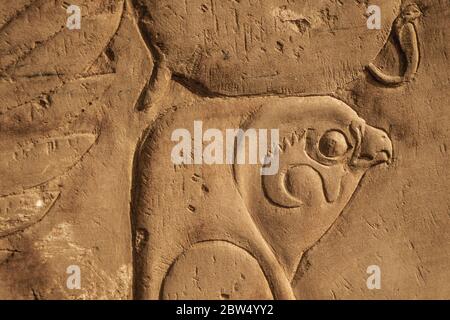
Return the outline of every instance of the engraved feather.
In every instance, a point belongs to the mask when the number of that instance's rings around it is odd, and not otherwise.
[[[37,188],[27,190],[22,193],[8,196],[0,196],[0,238],[1,238],[22,230],[40,221],[47,213],[54,204],[59,195],[59,191],[42,191]]]
[[[96,135],[87,133],[87,134],[80,133],[61,137],[54,137],[30,142],[23,144],[16,144],[13,148],[0,150],[0,175],[2,178],[0,182],[0,195],[10,194],[22,189],[27,189],[44,183],[62,174],[70,169],[92,146],[96,140]]]
[[[300,140],[305,137],[305,132],[301,135],[294,132],[290,138],[284,138],[281,144],[277,146],[276,152],[278,152],[280,160],[278,173],[274,175],[264,175],[262,178],[262,184],[263,190],[267,197],[276,204],[288,208],[299,207],[305,203],[300,199],[295,197],[290,191],[288,178],[293,168],[295,168],[296,158],[298,158],[298,152],[303,146],[304,140]]]
[[[59,195],[57,188],[57,179],[62,179],[77,165],[98,141],[102,119],[107,108],[126,105],[132,108],[152,70],[153,62],[130,14],[124,14],[124,0],[109,2],[107,6],[100,2],[86,2],[82,7],[82,30],[70,30],[66,28],[67,13],[61,1],[21,0],[11,4],[1,3],[0,30],[0,95],[3,99],[0,103],[0,202],[2,208],[1,215],[0,236],[7,236],[24,229],[40,221],[53,206]],[[132,50],[135,58],[132,62],[125,56]],[[130,86],[125,91],[124,83]]]

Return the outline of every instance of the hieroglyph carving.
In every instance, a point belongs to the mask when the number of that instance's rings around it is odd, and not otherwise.
[[[402,76],[394,76],[386,74],[379,68],[372,63],[369,64],[368,69],[377,80],[386,85],[398,85],[413,80],[419,68],[420,57],[419,40],[417,30],[417,24],[422,14],[419,7],[415,4],[409,4],[404,7],[399,17],[395,20],[393,28],[394,34],[401,47],[402,52],[403,52],[406,65],[406,70]]]
[[[135,177],[136,191],[133,210],[135,246],[135,293],[137,298],[165,299],[184,298],[268,298],[295,299],[290,284],[303,253],[323,236],[343,210],[366,171],[374,165],[389,162],[392,156],[392,144],[386,133],[367,124],[348,105],[337,99],[325,96],[298,98],[262,98],[217,100],[211,99],[197,105],[168,112],[154,124],[138,155]],[[280,167],[275,175],[260,175],[261,164],[201,165],[190,164],[174,165],[169,159],[174,142],[170,140],[172,131],[177,128],[187,128],[195,119],[202,120],[204,129],[213,128],[224,131],[230,127],[262,129],[274,128],[280,131],[279,157]],[[245,148],[245,142],[241,141],[235,148]],[[219,273],[228,275],[219,277]]]

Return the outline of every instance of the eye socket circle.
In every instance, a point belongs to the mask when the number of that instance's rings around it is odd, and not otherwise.
[[[345,154],[349,148],[346,138],[343,133],[335,130],[331,130],[326,132],[320,139],[319,144],[319,150],[322,155],[329,158],[334,158],[339,157]]]

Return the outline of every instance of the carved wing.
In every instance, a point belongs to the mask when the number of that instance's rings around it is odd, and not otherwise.
[[[118,60],[116,53],[129,53],[131,44],[130,35],[134,26],[130,19],[122,19],[123,1],[112,2],[108,7],[97,1],[86,1],[81,4],[83,20],[81,30],[69,30],[66,26],[67,13],[63,1],[22,0],[0,4],[0,58],[0,238],[24,229],[40,221],[54,205],[60,193],[54,180],[62,178],[81,161],[96,143],[99,135],[103,109],[113,94],[112,90],[127,81],[132,81],[133,73],[140,69],[150,74],[144,59],[136,59],[140,65],[131,67],[125,59]],[[139,94],[134,93],[115,99],[132,106]],[[136,55],[148,53],[143,49],[135,51]]]
[[[54,204],[59,195],[59,191],[42,192],[37,188],[27,190],[20,194],[0,197],[0,237],[8,236],[13,233],[24,229],[34,224],[42,219]]]

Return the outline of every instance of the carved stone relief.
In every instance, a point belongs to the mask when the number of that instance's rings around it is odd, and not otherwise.
[[[22,0],[0,4],[0,299],[10,299],[382,299],[449,298],[448,267],[450,262],[448,174],[449,103],[450,5],[447,0],[389,1],[246,0],[236,1],[202,0],[184,1],[136,0],[66,1]],[[368,266],[378,265],[382,273],[382,288],[373,290],[366,284]],[[367,29],[368,4],[380,7],[381,29]],[[81,287],[68,286],[70,266],[80,269]],[[81,11],[79,29],[68,24],[73,5]]]
[[[173,277],[182,281],[182,274],[188,274],[190,251],[194,249],[196,255],[203,256],[226,244],[231,256],[250,255],[260,267],[267,278],[261,277],[261,284],[267,281],[275,298],[288,299],[294,297],[289,284],[294,275],[303,252],[317,242],[338,217],[354,192],[364,173],[374,165],[390,161],[392,154],[392,144],[386,133],[367,124],[346,104],[334,98],[321,96],[317,97],[293,98],[209,99],[168,113],[156,121],[141,149],[136,170],[137,187],[135,216],[136,238],[136,264],[137,294],[142,298],[181,297],[187,286],[180,286],[176,292]],[[261,176],[259,167],[255,165],[192,165],[174,166],[167,155],[172,147],[170,132],[177,128],[188,128],[195,119],[203,120],[203,130],[210,128],[243,128],[242,123],[252,128],[279,128],[281,145],[277,145],[280,155],[278,174]],[[202,286],[204,298],[220,298],[220,290]],[[209,268],[210,259],[191,259],[197,268]],[[331,145],[336,141],[346,144],[338,154],[330,154]],[[212,268],[203,281],[216,284]],[[168,282],[171,290],[167,291],[160,286]],[[234,292],[228,292],[229,297],[234,298]]]

